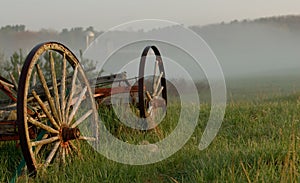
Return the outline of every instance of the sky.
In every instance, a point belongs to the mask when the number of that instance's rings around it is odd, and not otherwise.
[[[239,20],[282,15],[300,14],[300,0],[206,0],[153,0],[149,1],[139,0],[65,0],[51,0],[46,1],[42,0],[2,0],[0,8],[0,26],[21,24],[25,25],[28,30],[52,29],[60,31],[64,28],[81,27],[87,27],[92,26],[97,30],[106,30],[120,24],[135,20],[148,19],[161,19],[176,22],[187,26],[194,25],[203,25],[223,22],[229,22],[236,19]]]

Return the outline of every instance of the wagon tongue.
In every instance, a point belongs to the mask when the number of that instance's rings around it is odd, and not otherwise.
[[[78,139],[80,136],[80,132],[78,128],[74,128],[64,127],[62,129],[62,138],[64,142],[66,142],[70,140]]]

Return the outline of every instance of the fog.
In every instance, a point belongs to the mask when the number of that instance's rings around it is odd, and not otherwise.
[[[199,27],[188,27],[193,31],[200,35],[210,48],[217,58],[222,68],[226,80],[235,79],[240,79],[252,77],[270,78],[283,78],[283,76],[292,76],[295,78],[300,78],[300,53],[298,49],[300,48],[300,20],[299,16],[284,16],[259,19],[252,21],[236,21]],[[190,55],[179,47],[173,46],[165,42],[153,41],[139,42],[135,44],[129,43],[118,50],[110,50],[113,46],[114,42],[124,42],[147,34],[151,34],[161,38],[181,36],[175,34],[170,36],[169,31],[175,27],[165,27],[152,30],[131,30],[129,29],[112,33],[109,39],[104,40],[105,50],[99,49],[96,53],[98,57],[111,51],[111,58],[105,57],[101,57],[100,61],[97,57],[90,58],[96,61],[97,66],[101,65],[108,60],[110,64],[106,64],[104,70],[108,73],[120,72],[124,64],[131,62],[137,65],[141,53],[145,46],[153,44],[158,46],[161,51],[164,60],[172,60],[182,66],[195,78],[202,80],[206,80],[204,70],[195,62],[211,62],[205,59],[209,53],[199,51],[202,56],[203,60],[194,60],[193,55]],[[73,29],[69,31],[61,32],[44,30],[40,32],[32,32],[28,31],[12,33],[1,34],[0,39],[0,53],[4,53],[7,58],[14,51],[21,49],[27,54],[31,48],[40,42],[52,40],[59,41],[63,43],[79,56],[79,49],[84,50],[86,47],[86,33],[84,29]],[[168,65],[169,61],[166,64],[166,73],[170,78],[180,77],[180,73],[175,71],[173,67]],[[188,39],[183,43],[186,45],[191,44]],[[130,76],[136,76],[136,70]]]
[[[194,30],[205,39],[217,57],[223,69],[224,74],[227,78],[231,78],[255,76],[266,76],[264,75],[274,76],[297,74],[300,67],[300,54],[299,50],[300,46],[300,29],[290,29],[287,25],[255,23],[235,23],[223,25],[214,25],[198,28],[194,28]]]

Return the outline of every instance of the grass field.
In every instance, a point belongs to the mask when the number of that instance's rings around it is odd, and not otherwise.
[[[24,175],[19,178],[17,182],[134,182],[141,182],[145,183],[156,182],[275,182],[299,182],[300,154],[299,132],[300,128],[300,93],[294,92],[280,92],[276,90],[274,95],[256,92],[255,96],[246,100],[242,97],[234,98],[229,96],[225,117],[221,128],[217,136],[209,147],[203,151],[198,150],[198,146],[209,115],[210,108],[209,104],[202,104],[197,128],[188,142],[182,149],[169,158],[158,163],[140,166],[125,165],[110,160],[94,151],[87,145],[83,144],[81,150],[82,156],[73,159],[71,164],[61,168],[58,164],[54,164],[44,172],[40,172],[34,180]],[[0,182],[9,182],[21,158],[21,153],[15,142],[0,142]],[[155,132],[144,133],[130,129],[115,123],[110,112],[106,111],[106,117],[104,117],[115,136],[131,143],[138,143],[144,138],[151,142],[159,141]],[[177,123],[176,117],[166,119],[160,126],[165,136],[173,130]],[[172,103],[169,110],[176,116],[178,104]],[[230,94],[235,96],[234,92]]]

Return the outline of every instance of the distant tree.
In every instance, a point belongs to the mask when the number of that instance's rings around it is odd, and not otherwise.
[[[74,32],[83,33],[84,32],[82,27],[74,27],[76,28],[72,28],[70,31],[70,32]]]
[[[9,31],[17,32],[21,32],[25,31],[25,27],[26,29],[25,25],[6,25],[5,27],[1,27],[0,31],[11,32]]]
[[[90,27],[86,28],[86,33],[88,31],[95,32],[94,28],[92,27],[94,26],[88,26]]]
[[[0,76],[11,81],[17,85],[17,83],[19,79],[19,75],[21,71],[22,66],[24,62],[25,58],[23,56],[21,48],[18,53],[16,50],[8,60],[5,60],[4,54],[0,54]]]
[[[7,72],[3,73],[4,77],[8,78],[10,77],[9,74],[11,73],[16,80],[18,80],[19,76],[20,73],[25,60],[21,49],[18,50],[20,51],[15,51],[10,57],[9,61],[6,61],[4,68],[4,70]]]
[[[229,23],[231,24],[235,24],[239,22],[239,21],[235,19],[236,20],[233,20]]]
[[[4,53],[0,53],[0,75],[2,75],[4,73],[5,69],[4,68],[6,63],[4,55]]]
[[[65,29],[62,29],[61,34],[67,34],[69,32],[67,28],[63,28]]]
[[[80,53],[79,60],[80,62],[86,72],[86,73],[88,77],[88,78],[92,78],[97,76],[99,73],[96,72],[96,65],[95,61],[88,59],[83,57],[83,53],[82,50],[79,50],[79,55]],[[103,68],[100,72],[101,75],[104,71]]]

